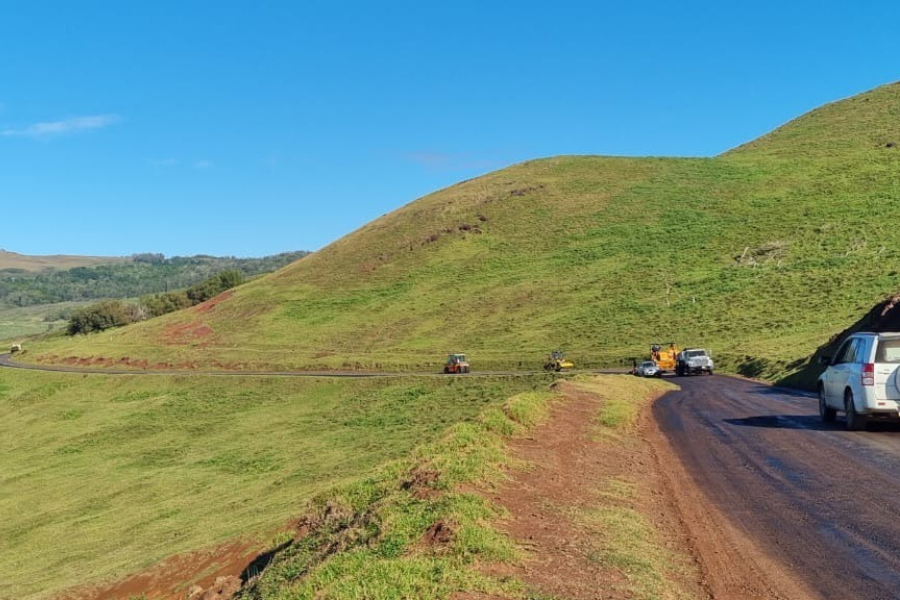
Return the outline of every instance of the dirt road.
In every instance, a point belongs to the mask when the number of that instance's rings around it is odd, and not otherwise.
[[[712,507],[686,506],[684,513],[707,571],[713,574],[738,560],[749,568],[742,581],[729,581],[726,573],[719,572],[712,591],[715,598],[765,597],[875,600],[900,598],[900,425],[879,424],[864,432],[846,432],[842,421],[826,426],[819,422],[815,397],[728,377],[678,378],[682,390],[659,399],[653,409],[657,426],[685,467],[680,476],[690,478],[710,501]],[[722,555],[721,536],[726,536],[727,557]],[[758,573],[758,585],[746,574]],[[710,537],[720,539],[704,550]],[[678,487],[678,473],[672,478]]]

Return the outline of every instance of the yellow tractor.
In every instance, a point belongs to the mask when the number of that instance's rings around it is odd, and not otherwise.
[[[651,359],[657,364],[660,374],[668,372],[674,372],[676,367],[676,358],[679,351],[677,345],[673,342],[669,342],[666,348],[661,344],[651,344]]]
[[[575,366],[573,362],[565,358],[564,352],[558,350],[552,352],[544,366],[544,370],[559,372],[567,369],[571,369]]]

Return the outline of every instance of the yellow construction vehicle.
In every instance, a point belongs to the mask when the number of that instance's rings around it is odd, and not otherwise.
[[[676,358],[679,352],[677,345],[672,341],[667,344],[651,344],[651,359],[657,364],[660,374],[675,372],[677,360]]]
[[[559,372],[565,369],[571,369],[575,366],[573,362],[565,358],[564,352],[558,350],[552,352],[544,366],[544,369],[548,371],[554,371]]]

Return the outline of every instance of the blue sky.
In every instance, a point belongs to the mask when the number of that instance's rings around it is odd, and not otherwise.
[[[755,138],[817,106],[900,79],[900,3],[892,1],[760,1],[741,3],[701,1],[486,1],[426,2],[138,0],[0,0],[0,248],[25,254],[127,255],[142,252],[255,256],[322,247],[367,222],[438,188],[528,159],[563,154],[654,156],[712,156]]]

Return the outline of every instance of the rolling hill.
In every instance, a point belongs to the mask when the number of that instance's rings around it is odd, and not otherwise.
[[[166,258],[161,254],[148,253],[119,258],[103,258],[68,256],[29,256],[0,251],[0,340],[24,337],[66,327],[73,311],[87,304],[110,299],[132,299],[190,287],[218,273],[233,269],[240,270],[245,277],[250,278],[274,271],[307,254],[304,250],[257,258],[216,257],[205,255]]]
[[[31,272],[55,269],[68,269],[72,268],[122,263],[130,259],[123,257],[97,257],[66,255],[43,255],[39,256],[25,255],[0,249],[0,270],[13,269]]]
[[[708,346],[724,367],[758,376],[779,377],[794,371],[822,342],[861,316],[900,284],[900,230],[894,225],[900,216],[900,85],[893,84],[817,109],[744,146],[714,158],[632,158],[565,156],[527,162],[444,189],[392,212],[290,266],[194,309],[86,339],[53,340],[33,345],[30,360],[50,362],[136,360],[152,365],[236,368],[342,368],[414,370],[436,368],[447,351],[468,351],[475,370],[499,367],[534,368],[551,349],[564,348],[580,367],[621,364],[644,355],[652,342]]]

